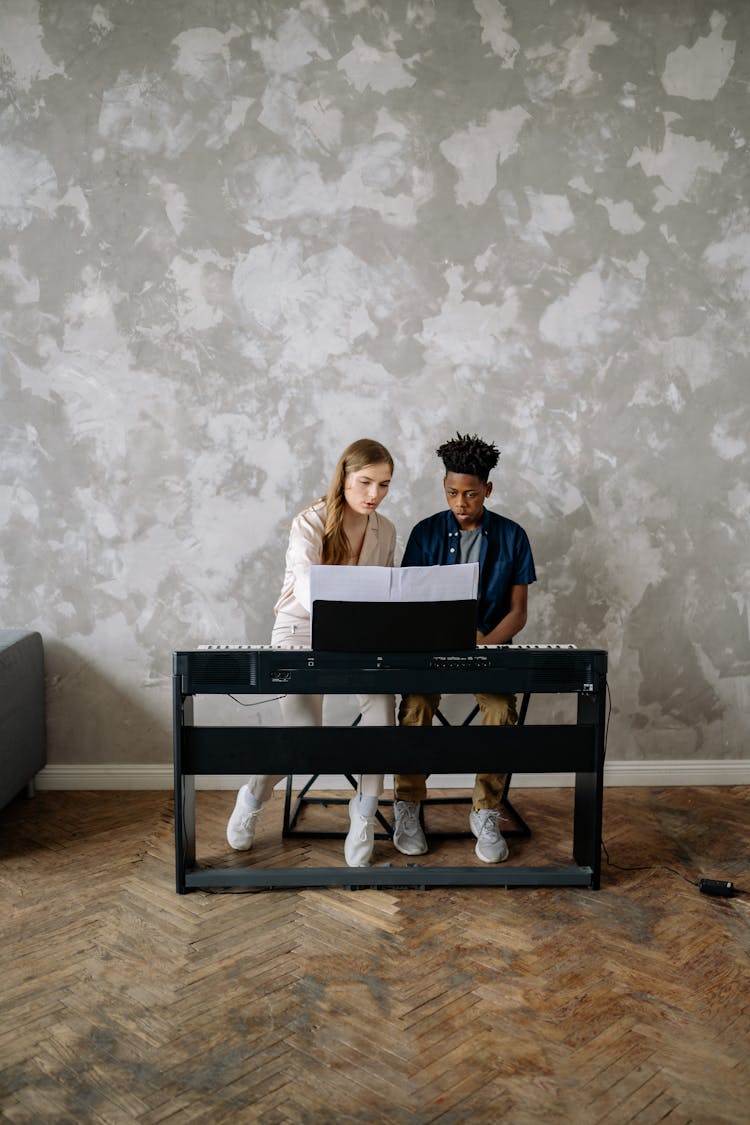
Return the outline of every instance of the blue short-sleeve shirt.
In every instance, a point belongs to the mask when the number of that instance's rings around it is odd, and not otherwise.
[[[478,601],[478,629],[484,634],[489,633],[510,611],[510,588],[515,585],[529,585],[537,579],[529,540],[523,528],[512,520],[485,508],[483,512]],[[452,512],[447,509],[421,521],[412,529],[402,561],[403,566],[449,565],[460,561],[460,528]]]

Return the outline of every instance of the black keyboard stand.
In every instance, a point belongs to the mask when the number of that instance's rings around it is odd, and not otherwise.
[[[304,887],[583,887],[597,890],[600,884],[603,780],[606,735],[607,653],[603,650],[578,650],[568,646],[488,646],[487,651],[452,654],[396,653],[331,653],[263,646],[219,646],[209,651],[178,651],[173,654],[173,729],[176,890],[181,894],[193,891],[286,889]],[[262,859],[275,853],[264,843],[246,856],[228,852],[223,831],[215,837],[207,856],[198,857],[196,841],[196,778],[201,776],[267,774],[300,776],[350,775],[350,785],[360,773],[446,774],[456,772],[489,773],[569,774],[574,780],[570,860],[527,867],[516,862],[451,866],[406,860],[385,841],[372,867],[348,868],[342,855],[330,866],[270,866]],[[439,722],[431,727],[352,727],[216,726],[196,720],[194,699],[206,695],[278,695],[280,691],[290,694],[438,693],[443,694],[563,694],[575,698],[575,715],[564,722],[490,726],[474,723],[461,735]]]
[[[349,805],[349,797],[324,797],[308,796],[309,791],[318,778],[317,774],[311,776],[293,800],[293,775],[287,775],[285,793],[282,832],[284,838],[301,837],[319,839],[343,838],[347,831],[325,831],[297,826],[298,818],[305,807],[311,805]],[[427,797],[420,805],[420,820],[424,831],[430,838],[457,839],[472,837],[471,831],[436,830],[426,826],[425,819],[425,806],[461,804],[471,805],[472,797],[465,796]],[[504,836],[527,839],[531,834],[530,828],[508,797],[512,774],[507,773],[501,800],[502,812],[512,821],[512,827],[508,828],[501,824],[501,829]],[[392,839],[394,828],[379,809],[376,816],[382,830],[375,834],[376,839]],[[518,719],[519,726],[524,724],[530,700],[530,693],[524,693]],[[460,725],[470,726],[480,709],[476,704]],[[435,713],[440,723],[447,727],[452,725],[438,708]],[[357,782],[351,774],[345,774],[346,779],[356,793]],[[356,726],[360,724],[361,715],[357,715],[351,726]]]

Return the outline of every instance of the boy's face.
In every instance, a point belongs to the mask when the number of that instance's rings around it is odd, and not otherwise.
[[[473,530],[481,525],[484,501],[492,492],[492,482],[484,482],[477,476],[448,471],[445,476],[443,484],[448,504],[462,530]]]

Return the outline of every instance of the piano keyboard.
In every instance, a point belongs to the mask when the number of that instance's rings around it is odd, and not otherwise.
[[[279,648],[268,645],[213,645],[191,651],[173,653],[174,669],[185,694],[212,692],[288,693],[483,692],[545,691],[590,693],[600,690],[606,678],[607,652],[582,650],[571,644],[537,644],[486,646],[463,652],[333,653],[316,651],[302,646]]]
[[[310,651],[309,646],[295,645],[286,644],[282,646],[238,644],[204,644],[197,646],[197,651],[240,651]],[[574,644],[535,644],[495,645],[484,645],[478,646],[477,651],[486,650],[529,650],[536,651],[563,650],[568,651],[578,649]]]

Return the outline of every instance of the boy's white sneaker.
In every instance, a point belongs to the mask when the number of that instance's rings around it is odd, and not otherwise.
[[[420,802],[395,800],[394,805],[394,824],[393,845],[403,854],[411,856],[425,854],[429,848],[420,821]]]
[[[475,848],[475,853],[480,860],[487,863],[497,863],[507,859],[509,852],[508,845],[499,829],[499,812],[495,810],[478,810],[472,809],[470,816],[470,828],[477,841]]]
[[[228,844],[233,850],[244,851],[251,849],[255,835],[257,821],[261,808],[250,809],[246,801],[247,785],[240,787],[235,806],[228,822],[226,835]]]
[[[344,849],[346,862],[349,867],[365,867],[369,865],[374,846],[375,817],[362,817],[357,808],[357,800],[355,796],[349,803],[350,828],[345,840]]]

